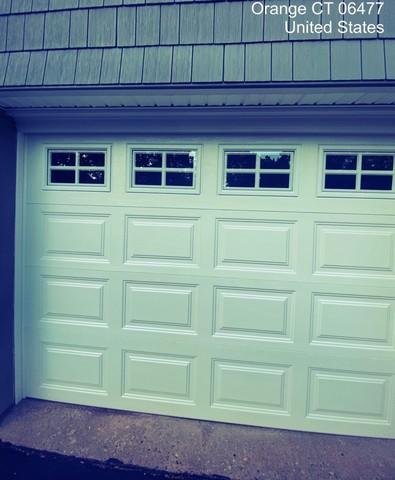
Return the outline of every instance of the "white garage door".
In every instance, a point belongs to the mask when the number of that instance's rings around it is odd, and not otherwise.
[[[227,144],[197,138],[192,141],[143,143],[119,137],[104,142],[93,138],[29,138],[25,167],[24,343],[25,394],[32,397],[131,410],[247,424],[316,431],[395,437],[394,415],[395,333],[395,148],[379,146],[259,143],[244,140]]]

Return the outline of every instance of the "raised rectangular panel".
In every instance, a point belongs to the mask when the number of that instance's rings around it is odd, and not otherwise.
[[[105,251],[105,238],[107,217],[80,214],[76,215],[74,214],[58,213],[54,214],[44,213],[44,256],[60,256],[64,257],[71,256],[104,257]]]
[[[104,354],[104,350],[95,348],[53,344],[42,344],[42,386],[78,391],[104,391],[103,364]]]
[[[395,271],[394,261],[395,239],[395,227],[388,225],[374,225],[316,224],[315,270],[319,272],[327,272],[332,274],[351,275],[394,275]]]
[[[222,268],[232,268],[240,270],[272,270],[284,269],[289,270],[291,267],[291,252],[292,248],[294,223],[264,221],[256,220],[217,220],[217,227],[216,250],[216,266]]]
[[[277,414],[288,414],[289,366],[233,361],[213,360],[212,399],[212,406],[236,410],[242,410],[259,411]]]
[[[194,297],[196,286],[180,284],[170,284],[125,282],[124,287],[124,316],[123,323],[125,328],[154,329],[191,329],[193,321]]]
[[[42,277],[42,319],[52,321],[70,323],[95,323],[97,322],[104,323],[104,295],[106,284],[102,281],[64,277]]]
[[[358,347],[389,348],[394,348],[394,343],[395,299],[367,297],[313,294],[311,342],[318,344],[345,345]]]
[[[218,287],[215,290],[215,306],[214,335],[219,336],[224,336],[236,338],[264,339],[285,341],[290,340],[293,309],[293,303],[292,292],[280,291],[254,290],[240,288]]]
[[[149,399],[159,401],[181,403],[193,403],[191,392],[192,392],[192,373],[191,373],[193,358],[173,355],[167,355],[152,353],[144,353],[125,351],[123,353],[123,396],[144,399]]]
[[[190,218],[162,217],[127,217],[126,221],[125,258],[126,263],[140,263],[175,265],[190,264],[195,262],[195,240],[197,219]]]
[[[309,377],[309,392],[308,417],[317,417],[337,421],[351,421],[389,424],[389,409],[390,401],[394,401],[392,393],[392,379],[390,375],[385,375],[361,372],[315,369],[311,369]]]

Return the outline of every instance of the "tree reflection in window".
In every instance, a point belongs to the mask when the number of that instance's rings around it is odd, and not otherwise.
[[[143,187],[156,188],[161,187],[165,189],[170,188],[184,188],[191,189],[195,188],[196,162],[196,151],[177,151],[173,150],[169,151],[164,150],[162,151],[133,151],[131,183],[131,187]]]
[[[325,156],[324,183],[324,190],[359,192],[394,192],[394,163],[395,154],[382,153],[346,152],[327,152]]]
[[[106,175],[106,151],[90,151],[86,150],[82,151],[76,150],[72,151],[50,150],[48,153],[49,157],[48,168],[48,185],[59,185],[70,186],[74,185],[93,186],[101,186],[105,185]]]
[[[293,152],[263,151],[225,151],[225,167],[224,188],[229,189],[252,190],[290,190]]]

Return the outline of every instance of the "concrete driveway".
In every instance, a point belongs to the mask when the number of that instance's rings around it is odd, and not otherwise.
[[[36,400],[26,399],[8,413],[0,423],[0,440],[21,447],[70,456],[78,457],[83,463],[93,459],[95,465],[106,465],[118,469],[117,475],[123,464],[146,469],[146,475],[157,473],[162,475],[155,478],[172,478],[187,479],[194,475],[212,477],[217,475],[234,480],[323,480],[330,479],[353,480],[395,480],[395,440],[376,439],[308,433],[243,426],[103,409]],[[177,475],[163,477],[164,472]],[[130,470],[128,478],[140,478],[131,476]]]

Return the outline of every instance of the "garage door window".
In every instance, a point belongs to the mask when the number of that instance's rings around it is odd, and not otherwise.
[[[325,159],[323,185],[323,191],[343,191],[368,193],[371,192],[393,193],[395,190],[394,173],[395,162],[394,160],[395,154],[383,153],[343,152],[325,152]]]
[[[132,150],[131,158],[130,184],[129,191],[152,191],[168,193],[173,191],[182,192],[193,193],[197,192],[198,180],[198,171],[197,150],[183,150],[142,150]]]
[[[240,191],[244,192],[253,191],[254,193],[277,192],[284,192],[291,191],[292,187],[293,152],[287,151],[268,151],[240,150],[228,151],[224,150],[224,162],[222,192],[227,193],[234,191]]]
[[[47,185],[51,187],[78,189],[102,189],[106,187],[107,183],[107,176],[106,171],[107,167],[106,156],[106,151],[78,150],[69,149],[65,150],[50,149],[48,153]]]

